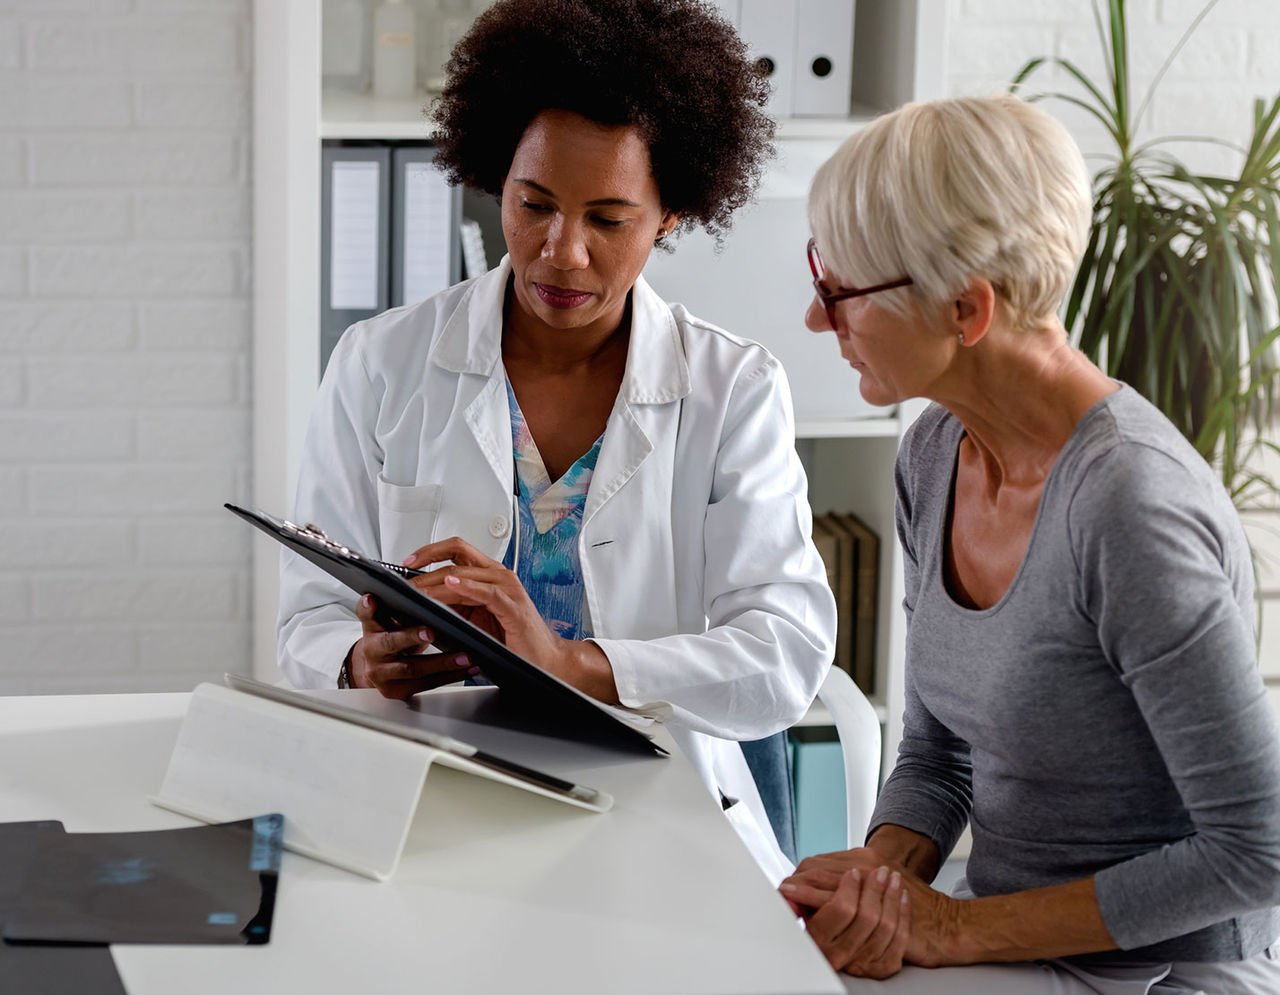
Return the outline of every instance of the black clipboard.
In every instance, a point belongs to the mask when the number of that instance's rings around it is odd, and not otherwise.
[[[339,580],[358,595],[369,594],[375,598],[385,622],[399,627],[430,626],[440,646],[456,651],[465,651],[482,674],[500,688],[503,702],[546,722],[555,736],[579,738],[633,752],[667,755],[667,751],[642,732],[611,713],[607,707],[525,659],[441,603],[424,594],[411,584],[407,578],[421,572],[373,559],[328,538],[314,525],[301,526],[228,503],[223,506]]]

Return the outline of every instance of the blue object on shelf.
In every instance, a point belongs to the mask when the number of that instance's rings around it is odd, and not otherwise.
[[[795,794],[795,833],[798,858],[847,849],[847,805],[846,801],[843,752],[835,728],[830,726],[804,726],[791,728],[788,735],[792,762],[793,782]]]

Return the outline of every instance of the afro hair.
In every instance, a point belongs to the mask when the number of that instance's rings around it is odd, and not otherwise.
[[[665,209],[683,214],[682,227],[700,226],[719,241],[731,225],[732,213],[751,200],[772,150],[774,124],[764,111],[769,89],[735,30],[704,0],[500,0],[481,15],[455,47],[445,69],[446,88],[433,105],[437,165],[455,182],[498,197],[518,144],[532,118],[548,108],[572,111],[600,124],[635,126],[649,144],[652,170]]]

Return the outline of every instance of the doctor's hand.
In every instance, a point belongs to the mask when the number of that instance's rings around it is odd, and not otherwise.
[[[824,876],[818,879],[799,870],[780,885],[780,890],[793,909],[804,917],[806,930],[835,970],[857,977],[884,979],[898,973],[902,968],[910,934],[911,906],[900,873],[883,866],[868,873],[853,868],[831,877]]]
[[[416,627],[408,629],[388,630],[376,619],[376,602],[367,593],[358,601],[356,613],[362,624],[363,636],[351,649],[349,668],[352,686],[362,688],[375,687],[387,698],[406,699],[419,692],[455,682],[480,672],[463,653],[424,653],[435,637],[427,627]]]
[[[403,561],[404,566],[424,570],[435,564],[450,562],[410,579],[415,587],[441,603],[446,604],[507,645],[510,649],[548,672],[601,701],[617,703],[618,697],[611,666],[605,653],[593,642],[562,639],[548,627],[514,572],[457,536],[421,547]]]

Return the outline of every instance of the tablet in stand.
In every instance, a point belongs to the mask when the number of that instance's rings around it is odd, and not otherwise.
[[[269,809],[285,815],[283,845],[288,849],[380,881],[389,878],[397,865],[431,767],[436,764],[512,786],[592,813],[606,812],[614,803],[611,796],[484,752],[458,740],[323,699],[226,674],[227,686],[200,684],[193,693],[160,792],[149,800],[157,805],[205,822],[231,821]]]

